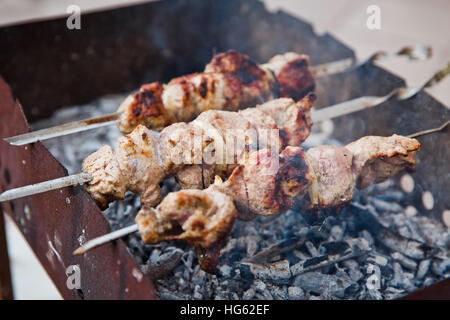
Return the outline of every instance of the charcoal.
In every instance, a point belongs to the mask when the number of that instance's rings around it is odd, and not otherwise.
[[[366,292],[368,292],[368,295],[370,299],[375,300],[381,300],[383,299],[383,295],[381,294],[379,290],[374,289],[370,289]]]
[[[158,249],[157,248],[153,249],[149,258],[149,262],[151,263],[155,263],[159,260],[161,253],[162,252]]]
[[[434,274],[441,276],[450,271],[450,258],[445,258],[444,260],[436,259],[432,264],[432,270]]]
[[[185,252],[182,257],[181,260],[187,269],[188,270],[191,272],[193,272],[192,267],[193,261],[195,257],[195,255],[193,251],[187,251],[189,252]]]
[[[247,254],[250,258],[251,257],[257,252],[259,247],[258,243],[259,239],[257,236],[247,236],[246,239],[246,248]]]
[[[359,270],[359,266],[358,262],[352,259],[351,259],[344,261],[343,264],[347,269],[347,272],[352,281],[357,282],[361,280],[364,276],[364,274]]]
[[[398,262],[394,262],[393,265],[394,275],[393,279],[390,280],[390,286],[394,287],[395,288],[402,288],[403,286],[403,278],[404,278],[403,274],[403,270],[401,266]]]
[[[424,279],[428,272],[430,268],[431,264],[431,260],[429,259],[425,260],[420,261],[417,271],[416,275],[416,279],[419,280],[419,281]]]
[[[402,191],[389,190],[391,191],[384,193],[378,196],[379,199],[382,200],[389,202],[395,202],[397,203],[404,199],[405,195]]]
[[[203,284],[206,278],[206,274],[205,271],[201,270],[202,269],[197,269],[192,276],[191,281],[193,284],[198,285]]]
[[[271,286],[270,289],[271,294],[274,299],[279,300],[288,300],[289,296],[288,295],[287,287],[285,286],[281,287],[275,286]]]
[[[378,240],[391,250],[395,252],[396,251],[400,252],[409,257],[413,259],[420,260],[425,258],[425,254],[423,249],[424,245],[422,243],[412,240],[405,239],[394,235],[390,232],[385,232],[379,236]]]
[[[221,276],[225,278],[229,278],[231,275],[232,268],[228,265],[220,265],[218,269]]]
[[[399,252],[395,252],[391,254],[392,259],[398,262],[404,267],[410,270],[415,271],[417,268],[417,262],[405,256]]]
[[[219,292],[221,293],[217,293],[214,298],[214,300],[226,300],[229,298],[226,296],[226,292]]]
[[[265,292],[257,293],[255,297],[256,297],[257,300],[273,300],[273,297],[270,292],[266,291]]]
[[[270,263],[263,265],[248,263],[250,267],[250,271],[254,276],[255,278],[263,280],[270,280],[275,283],[280,284],[287,283],[291,276],[289,265],[289,261],[285,260],[277,262]]]
[[[153,254],[153,252],[157,252],[160,250],[153,250],[152,254],[149,259],[145,265],[141,266],[142,271],[148,276],[152,279],[158,279],[163,277],[171,272],[180,262],[183,252],[181,249],[174,248],[174,249],[167,252],[161,255],[157,254]]]
[[[339,225],[336,225],[332,227],[330,233],[330,237],[329,241],[340,241],[343,239],[344,231]]]
[[[397,203],[395,202],[389,202],[382,200],[378,198],[373,198],[371,197],[369,201],[375,208],[377,210],[380,212],[392,212],[394,213],[403,212],[404,208]]]
[[[230,294],[229,292],[229,299],[234,300],[238,300],[240,299],[239,295],[235,292],[231,292]]]
[[[373,247],[375,242],[373,237],[371,233],[370,232],[366,230],[362,230],[359,234],[359,237],[363,238],[368,241],[370,247]]]
[[[414,274],[409,272],[404,272],[404,286],[403,286],[406,291],[411,292],[415,290],[416,288],[416,287],[414,279]]]
[[[381,254],[377,253],[374,252],[374,253],[369,254],[368,261],[372,262],[380,266],[385,266],[387,265],[389,261],[389,257],[387,257]]]
[[[332,275],[326,275],[319,272],[309,272],[307,273],[298,275],[293,282],[294,286],[297,286],[308,292],[318,295],[324,295],[329,298],[334,296],[339,298],[343,298],[345,294],[345,290],[349,288],[353,283],[349,277],[339,277]]]
[[[366,239],[362,238],[353,238],[346,240],[346,241],[350,248],[352,248],[353,251],[371,251],[372,249],[369,243]]]
[[[183,291],[187,288],[187,284],[185,280],[180,275],[176,274],[175,273],[175,277],[178,278],[178,287],[179,287],[181,291]]]
[[[305,298],[305,294],[303,290],[300,287],[292,286],[288,288],[288,295],[290,300],[302,300]]]
[[[406,292],[404,289],[398,289],[393,287],[389,287],[384,291],[385,297],[386,299],[390,299],[390,300],[394,299],[398,299],[404,296]]]
[[[253,283],[253,287],[259,292],[263,292],[265,291],[267,287],[265,283],[263,281],[259,280],[255,280]]]
[[[348,243],[344,241],[332,241],[328,242],[325,242],[320,245],[322,246],[318,248],[324,248],[326,254],[331,255],[341,254],[345,252],[349,247]]]
[[[402,237],[410,239],[417,240],[418,242],[425,243],[426,241],[422,235],[421,232],[415,223],[404,214],[395,214],[397,215],[392,215],[392,220],[393,218],[394,223],[397,227],[397,231]]]
[[[250,300],[255,296],[256,292],[253,288],[252,288],[248,289],[248,290],[244,292],[242,299],[245,300]]]
[[[160,290],[159,294],[159,298],[162,300],[183,300],[186,298],[182,297],[181,297],[171,292],[167,291],[162,291]]]
[[[304,260],[308,259],[308,256],[306,254],[299,250],[294,250],[293,252],[294,256],[300,260]]]
[[[423,286],[426,287],[430,286],[432,284],[436,281],[435,279],[431,277],[427,277],[423,282]]]
[[[317,249],[312,242],[308,241],[305,244],[306,247],[310,255],[313,257],[317,256],[319,254]]]
[[[317,256],[310,258],[307,259],[302,262],[301,265],[303,269],[308,267],[316,265],[328,259],[328,255],[323,255],[321,256]]]

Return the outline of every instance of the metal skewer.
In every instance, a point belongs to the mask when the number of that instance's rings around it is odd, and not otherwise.
[[[450,61],[445,67],[433,74],[431,78],[418,87],[414,88],[404,87],[395,89],[385,96],[365,96],[351,100],[328,107],[311,111],[311,115],[313,122],[321,121],[334,118],[355,112],[374,107],[382,103],[392,99],[399,100],[406,100],[411,98],[424,89],[432,86],[438,83],[448,75],[450,74]]]
[[[82,254],[89,250],[106,243],[123,237],[129,234],[131,234],[138,231],[138,224],[134,224],[115,231],[91,240],[87,242],[83,245],[74,251],[73,250],[73,255],[77,255]]]
[[[52,127],[31,132],[3,139],[11,145],[19,146],[39,141],[47,140],[48,139],[80,132],[111,125],[120,122],[120,113],[113,113],[84,120],[76,121]]]
[[[432,133],[444,130],[450,123],[450,120],[449,120],[440,126],[439,127],[426,130],[422,131],[412,134],[411,134],[406,137],[410,138],[414,138]]]
[[[428,88],[436,84],[444,78],[450,73],[450,62],[445,67],[436,73],[419,87],[415,88],[397,88],[387,95],[382,97],[372,96],[361,97],[359,98],[311,112],[312,122],[316,122],[334,118],[376,106],[391,99],[404,100],[409,99],[425,88]],[[8,190],[0,195],[0,202],[11,200],[60,188],[84,183],[90,181],[91,177],[86,173],[79,173],[77,174],[48,181],[40,183]],[[437,131],[439,128],[429,130]],[[439,129],[442,130],[446,125]]]
[[[83,254],[88,251],[94,248],[109,242],[120,238],[138,231],[138,224],[134,224],[129,226],[90,240],[80,247],[73,252],[74,255],[78,255]],[[441,125],[440,127],[426,130],[414,133],[407,136],[412,138],[443,130],[448,124],[449,126],[450,120]]]
[[[3,202],[32,195],[49,191],[65,187],[79,185],[88,182],[92,179],[90,175],[86,173],[79,173],[72,175],[63,177],[39,183],[29,185],[13,189],[8,190],[0,194],[0,202]]]
[[[407,46],[402,48],[396,52],[377,51],[366,59],[356,63],[354,63],[354,60],[350,58],[314,66],[310,67],[311,72],[315,77],[319,77],[333,74],[341,72],[348,71],[355,69],[364,64],[371,62],[379,61],[398,56],[404,56],[411,60],[425,60],[430,58],[432,54],[432,47],[418,44],[413,46]]]
[[[76,121],[15,136],[3,139],[11,145],[19,146],[39,141],[93,129],[114,124],[120,122],[120,113],[114,113],[85,120]],[[423,60],[428,59],[431,55],[431,47],[422,45],[406,46],[395,53],[390,53],[383,51],[377,52],[367,59],[357,64],[353,65],[354,61],[350,58],[323,64],[311,67],[311,72],[317,77],[340,72],[352,69],[369,62],[377,61],[396,56],[405,56],[412,60]]]

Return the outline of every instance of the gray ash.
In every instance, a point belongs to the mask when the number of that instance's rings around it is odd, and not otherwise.
[[[193,248],[183,242],[165,242],[154,245],[144,245],[137,233],[124,238],[130,252],[142,269],[154,282],[161,299],[394,299],[443,279],[450,277],[450,232],[442,223],[427,215],[407,209],[406,194],[390,180],[355,193],[353,201],[339,213],[334,212],[322,219],[314,219],[299,212],[292,211],[273,217],[261,217],[249,222],[236,222],[229,240],[220,257],[216,276],[200,270]],[[114,145],[121,133],[113,126],[47,141],[45,144],[55,157],[72,173],[79,172],[84,158],[104,144]],[[36,124],[33,129],[114,112],[124,96],[106,97],[89,105],[71,107],[59,111],[50,119]],[[113,230],[132,224],[140,206],[138,197],[128,192],[124,200],[113,203],[104,213]],[[305,145],[339,144],[328,137],[333,128],[331,122],[314,128],[313,133]],[[165,181],[162,188],[164,195],[179,188],[173,178]]]

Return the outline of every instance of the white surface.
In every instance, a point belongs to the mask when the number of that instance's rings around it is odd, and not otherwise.
[[[28,244],[17,227],[9,217],[5,215],[5,219],[7,239],[11,268],[11,273],[13,285],[14,298],[20,300],[33,300],[37,299],[46,300],[61,299],[61,296],[42,267]]]

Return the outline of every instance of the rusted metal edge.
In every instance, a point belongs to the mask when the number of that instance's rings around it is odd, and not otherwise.
[[[81,187],[70,187],[8,202],[1,205],[1,210],[12,217],[64,299],[155,299],[156,295],[151,281],[143,275],[133,258],[128,252],[123,241],[119,240],[80,256],[73,256],[72,252],[82,241],[110,232],[109,224],[93,201]],[[66,170],[48,151],[40,142],[18,148],[11,146],[0,139],[0,188],[4,190],[11,188],[67,175]],[[28,131],[28,125],[21,106],[13,97],[9,87],[0,76],[0,138],[23,133]],[[81,287],[75,289],[74,270],[70,266],[78,266],[80,271]]]
[[[437,282],[425,288],[411,293],[401,299],[402,300],[450,300],[450,278]]]

